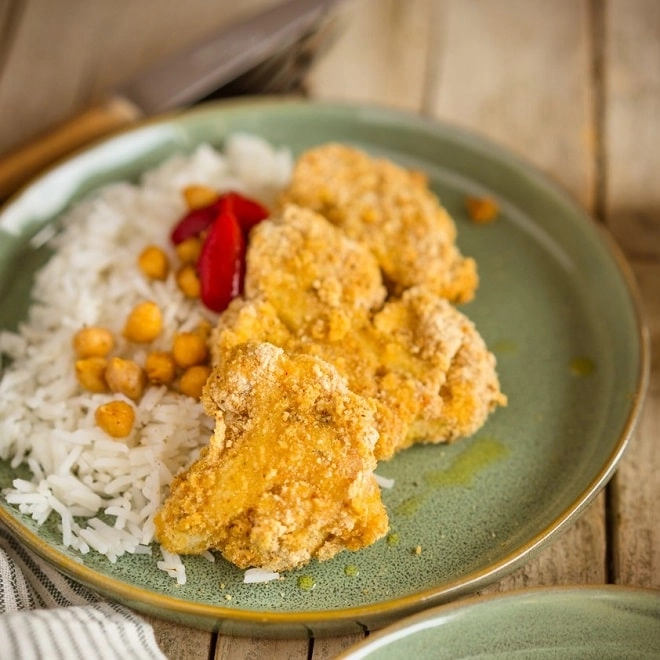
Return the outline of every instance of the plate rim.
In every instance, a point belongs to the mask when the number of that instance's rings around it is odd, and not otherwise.
[[[490,584],[493,576],[504,577],[531,558],[563,532],[590,504],[611,477],[627,447],[641,412],[648,385],[650,368],[650,340],[640,292],[629,262],[607,227],[600,223],[554,180],[532,163],[485,136],[443,120],[425,117],[413,112],[377,104],[284,97],[243,97],[208,102],[193,108],[166,113],[144,119],[83,147],[49,167],[19,189],[0,206],[0,229],[3,213],[21,200],[21,196],[44,181],[53,171],[110,142],[154,126],[170,124],[206,114],[221,114],[244,107],[249,110],[280,111],[289,108],[358,114],[364,113],[419,130],[449,137],[454,141],[479,149],[487,149],[494,157],[520,172],[559,201],[588,224],[608,254],[621,277],[633,309],[637,343],[635,347],[640,370],[622,431],[608,458],[577,499],[558,516],[528,541],[487,567],[474,571],[441,587],[419,590],[407,595],[378,601],[373,604],[327,610],[290,611],[242,610],[194,602],[154,592],[97,572],[54,548],[25,526],[4,507],[0,505],[0,519],[30,548],[64,573],[111,598],[131,602],[137,610],[148,606],[163,612],[203,618],[210,627],[211,622],[230,621],[265,627],[282,624],[301,625],[327,624],[335,629],[358,620],[364,623],[395,620],[417,611],[441,604]]]
[[[396,636],[419,625],[432,622],[451,613],[460,613],[472,611],[476,608],[487,608],[509,603],[524,602],[529,599],[552,599],[562,595],[572,599],[581,598],[586,601],[602,600],[607,598],[623,596],[635,597],[645,601],[656,600],[660,620],[660,589],[656,588],[609,583],[590,583],[586,584],[571,583],[532,587],[522,587],[506,591],[472,596],[439,605],[400,620],[371,634],[366,638],[343,651],[337,656],[336,660],[361,660],[370,656],[370,652],[387,646],[389,638],[394,636],[397,642]],[[442,627],[444,623],[438,623],[436,627]]]

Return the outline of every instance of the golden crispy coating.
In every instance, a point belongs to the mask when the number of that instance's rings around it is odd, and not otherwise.
[[[289,331],[280,319],[274,306],[262,298],[248,299],[234,299],[229,307],[221,316],[211,338],[212,363],[219,369],[226,369],[227,360],[236,346],[249,341],[272,343],[293,354],[303,353],[316,356],[332,364],[348,379],[351,389],[362,396],[370,399],[370,403],[375,406],[377,427],[380,435],[376,449],[376,457],[380,458],[380,447],[394,446],[407,431],[406,421],[397,411],[398,403],[389,402],[390,409],[377,398],[378,390],[376,374],[379,363],[377,346],[368,347],[371,337],[369,322],[354,328],[339,342],[328,340],[312,340],[304,334]]]
[[[385,460],[412,444],[446,442],[474,433],[497,406],[506,404],[495,369],[495,360],[471,321],[450,303],[471,300],[478,283],[474,261],[463,257],[455,246],[456,228],[420,175],[333,143],[308,152],[300,158],[278,212],[252,230],[248,247],[244,297],[233,300],[209,338],[213,372],[201,397],[208,413],[216,419],[216,432],[196,463],[174,480],[169,497],[155,518],[157,538],[165,549],[181,554],[216,549],[237,566],[286,570],[331,557],[343,549],[355,550],[371,544],[386,533],[387,517],[373,473],[377,460]]]
[[[327,560],[344,549],[357,550],[374,542],[387,532],[387,517],[373,472],[376,465],[373,450],[378,435],[374,422],[374,407],[366,400],[349,391],[345,382],[332,366],[308,355],[288,356],[283,350],[267,343],[241,343],[226,354],[222,369],[215,369],[207,384],[202,400],[209,414],[217,418],[216,429],[209,446],[203,450],[197,462],[174,480],[169,497],[155,518],[157,538],[167,550],[179,553],[198,553],[210,548],[219,550],[224,557],[243,569],[251,566],[280,571],[302,566],[312,558]]]
[[[260,297],[248,301],[243,298],[234,298],[226,310],[220,315],[217,326],[211,331],[210,344],[211,361],[213,366],[223,368],[228,356],[237,345],[252,342],[267,342],[288,350],[291,341],[294,336],[281,321],[274,306],[268,301]]]
[[[437,298],[422,286],[407,290],[400,299],[389,302],[374,320],[374,333],[379,343],[382,365],[379,369],[384,375],[379,382],[382,392],[379,398],[391,405],[397,403],[415,414],[409,417],[406,437],[393,447],[379,446],[378,457],[382,459],[415,443],[432,443],[447,442],[472,435],[483,425],[491,412],[507,403],[507,398],[501,391],[496,369],[496,361],[472,322],[445,300]]]
[[[281,321],[294,332],[319,338],[328,337],[336,341],[342,339],[350,327],[365,318],[370,310],[381,306],[386,294],[376,260],[366,248],[345,236],[341,231],[313,211],[290,205],[268,222],[260,223],[251,233],[246,267],[245,294],[249,299],[261,294],[275,307]]]
[[[377,459],[383,460],[416,442],[433,443],[450,441],[474,433],[497,406],[506,404],[506,398],[501,392],[495,368],[495,360],[470,320],[445,300],[439,298],[420,286],[405,292],[401,299],[390,300],[370,321],[354,327],[339,341],[311,339],[307,336],[289,331],[279,319],[274,306],[262,298],[251,300],[235,300],[220,320],[212,338],[214,364],[221,368],[236,345],[248,341],[267,341],[282,347],[292,354],[301,353],[311,354],[333,365],[346,379],[352,391],[375,402],[377,423],[380,436],[375,451]]]
[[[472,299],[478,284],[476,265],[473,259],[463,257],[455,244],[456,230],[453,221],[427,186],[426,178],[384,159],[371,158],[361,151],[347,146],[331,143],[307,151],[297,160],[291,182],[281,197],[281,203],[292,203],[312,209],[343,229],[348,236],[365,245],[375,256],[389,285],[396,295],[414,285],[425,285],[433,292],[453,302],[465,302]]]

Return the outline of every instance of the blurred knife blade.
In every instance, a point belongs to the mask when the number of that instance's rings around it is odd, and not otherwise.
[[[332,10],[341,0],[288,0],[244,20],[225,27],[219,32],[170,57],[107,94],[96,104],[18,149],[0,158],[0,200],[12,193],[42,169],[91,141],[103,137],[144,117],[187,106],[204,99],[219,95],[218,91],[236,81],[240,83],[241,92],[271,93],[275,91],[264,73],[270,71],[284,90],[292,88],[287,75],[295,75],[293,69],[286,74],[273,70],[283,62],[292,63],[296,50],[307,50],[305,64],[309,64],[309,45],[319,33],[327,32]],[[252,81],[260,86],[248,88],[252,71],[259,73]]]
[[[118,90],[119,95],[129,100],[148,114],[153,114],[189,104],[205,96],[271,57],[319,27],[334,2],[330,0],[290,0],[283,4],[274,6],[258,15],[236,24],[222,32],[163,62]]]

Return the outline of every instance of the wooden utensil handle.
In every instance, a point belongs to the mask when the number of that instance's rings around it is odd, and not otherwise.
[[[137,120],[141,115],[140,110],[127,100],[117,97],[111,97],[85,111],[14,151],[0,158],[0,199],[5,198],[12,193],[47,166],[78,148]]]

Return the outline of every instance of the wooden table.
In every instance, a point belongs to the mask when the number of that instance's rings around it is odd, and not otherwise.
[[[653,0],[356,0],[342,8],[345,28],[335,45],[309,76],[308,89],[313,98],[362,100],[403,108],[469,128],[513,150],[545,171],[612,232],[632,264],[643,298],[652,347],[650,383],[644,410],[627,452],[611,482],[584,515],[562,537],[522,568],[484,591],[497,592],[536,585],[612,583],[660,588],[660,453],[656,447],[660,433],[660,47],[660,2]],[[29,134],[40,118],[42,124],[61,118],[85,100],[79,86],[74,94],[72,79],[64,77],[49,106],[43,89],[32,86],[29,96],[20,85],[20,66],[9,55],[25,58],[27,34],[45,34],[44,20],[58,21],[43,2],[0,0],[0,72],[6,66],[0,93],[0,125],[13,124],[17,129],[0,137],[0,152]],[[356,636],[314,640],[277,641],[224,637],[151,619],[161,648],[169,658],[253,658],[317,660],[333,657],[360,638]],[[133,20],[152,15],[142,34],[143,50],[133,49],[134,60],[143,63],[163,54],[163,41],[157,33],[168,22],[178,26],[171,49],[198,35],[202,17],[212,17],[210,0],[163,4],[145,0],[131,8]],[[87,62],[88,93],[131,70],[129,54],[119,55],[111,72],[98,52],[93,62]],[[81,21],[92,23],[92,15],[110,17],[112,2],[61,0],[56,5],[76,5]],[[105,32],[129,30],[129,15],[119,19],[116,12]],[[120,54],[119,46],[106,35],[95,47]],[[41,41],[33,47],[45,57],[54,45]],[[22,98],[25,112],[16,114],[18,98]],[[78,82],[83,79],[83,64],[77,64]],[[251,0],[247,8],[270,3]]]

